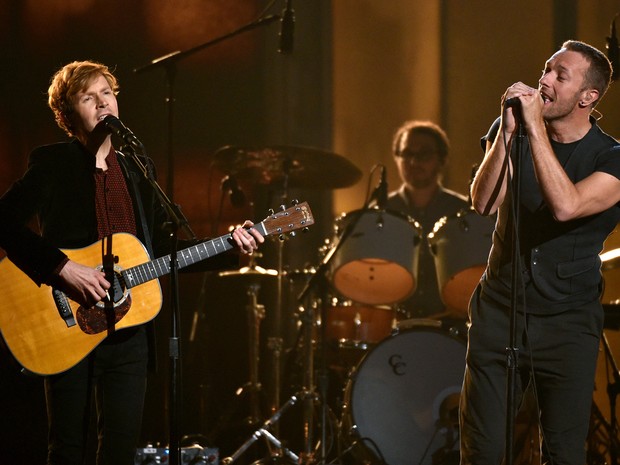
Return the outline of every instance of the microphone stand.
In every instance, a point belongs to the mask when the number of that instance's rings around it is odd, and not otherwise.
[[[512,465],[514,460],[513,453],[513,440],[514,434],[516,378],[519,362],[519,351],[516,345],[516,328],[520,271],[519,228],[520,206],[520,167],[522,158],[525,135],[524,125],[515,108],[515,114],[517,118],[518,132],[513,148],[517,151],[514,160],[514,172],[512,182],[513,222],[512,253],[511,288],[511,300],[509,344],[506,350],[507,373],[506,412],[506,431],[505,438],[506,442],[505,455],[505,465]]]
[[[180,449],[180,439],[179,428],[180,424],[181,386],[181,366],[180,359],[181,355],[179,305],[178,268],[178,230],[182,229],[192,240],[196,238],[180,208],[169,199],[155,180],[150,174],[148,169],[138,157],[134,150],[131,148],[126,151],[132,161],[140,170],[158,197],[168,216],[172,240],[170,260],[171,292],[171,333],[169,341],[170,373],[169,410],[169,464],[176,465],[181,464]],[[143,146],[141,147],[142,155],[145,155]]]
[[[132,70],[137,74],[157,68],[163,67],[166,72],[166,78],[167,98],[165,99],[167,106],[168,137],[167,156],[168,175],[167,182],[167,190],[172,198],[174,183],[173,138],[174,92],[174,85],[176,74],[176,63],[193,54],[248,31],[267,25],[275,21],[280,20],[280,16],[276,15],[268,15],[243,26],[231,32],[199,45],[193,47],[184,51],[175,51],[160,57],[154,59],[148,64]]]
[[[172,235],[171,271],[172,315],[172,325],[169,349],[171,365],[169,420],[170,424],[169,461],[170,465],[177,465],[181,463],[180,452],[178,407],[180,403],[181,392],[179,388],[181,376],[180,352],[178,268],[176,259],[178,247],[177,233],[179,228],[189,231],[189,227],[186,219],[175,204],[166,196],[157,183],[148,176],[147,170],[134,154],[133,159],[141,168],[160,198],[169,215]],[[184,51],[176,51],[155,59],[145,66],[134,69],[134,73],[138,74],[160,67],[165,69],[167,94],[166,102],[167,106],[167,129],[168,133],[167,156],[167,191],[172,199],[174,191],[174,162],[173,158],[174,112],[174,86],[176,74],[176,63],[197,52],[240,34],[271,23],[280,19],[278,15],[269,15],[258,19],[236,30],[212,40]],[[190,237],[195,238],[193,231]]]

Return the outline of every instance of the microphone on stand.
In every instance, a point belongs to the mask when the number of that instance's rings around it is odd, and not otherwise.
[[[286,0],[285,8],[282,13],[280,23],[281,21],[281,26],[279,36],[279,45],[278,52],[282,54],[288,54],[292,53],[294,46],[295,13],[292,7],[292,0]]]
[[[381,165],[381,175],[380,180],[371,195],[371,201],[374,200],[376,201],[376,206],[380,209],[385,209],[387,204],[388,192],[388,186],[386,176],[386,167],[383,165]]]
[[[222,179],[221,188],[223,192],[228,192],[230,199],[231,205],[238,208],[244,205],[246,200],[245,195],[243,191],[239,186],[235,177],[231,175],[227,175]]]
[[[135,148],[142,150],[144,146],[140,141],[133,133],[130,129],[125,126],[120,120],[120,119],[112,115],[108,115],[103,119],[103,123],[107,130],[111,133],[116,135],[120,138],[126,143]]]
[[[611,23],[610,30],[610,36],[606,37],[607,47],[607,56],[612,65],[612,74],[611,78],[615,81],[618,77],[620,70],[620,62],[618,41],[616,32],[615,21],[615,16]]]

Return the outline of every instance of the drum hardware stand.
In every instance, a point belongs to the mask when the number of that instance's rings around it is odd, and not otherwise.
[[[283,292],[283,276],[284,272],[283,268],[284,238],[280,238],[277,243],[277,264],[276,269],[278,273],[277,279],[276,300],[274,311],[272,334],[267,341],[267,346],[272,354],[272,391],[270,412],[274,413],[280,404],[281,390],[281,370],[283,343],[281,318],[282,320]],[[285,193],[283,200],[287,197]],[[284,209],[284,204],[281,208]]]
[[[247,449],[261,437],[265,438],[278,449],[282,451],[282,454],[286,457],[293,463],[298,463],[299,457],[289,450],[284,447],[282,442],[273,434],[268,429],[277,422],[283,413],[291,407],[298,401],[298,397],[292,396],[288,401],[267,420],[256,430],[248,440],[244,443],[230,456],[222,459],[222,465],[228,465],[234,463]]]
[[[284,242],[285,237],[282,235],[278,237],[277,246],[277,262],[276,269],[278,273],[276,284],[276,300],[273,311],[274,314],[269,336],[267,339],[267,347],[271,353],[272,371],[271,382],[272,380],[269,410],[272,415],[276,413],[280,404],[281,384],[281,370],[283,343],[281,318],[282,316],[283,273],[284,275],[283,264]],[[285,205],[288,195],[288,183],[291,165],[290,161],[285,159],[282,166],[283,180],[282,194],[280,198],[280,209],[285,211]],[[270,214],[274,213],[273,209],[269,209]],[[276,425],[276,434],[278,433]]]
[[[327,274],[329,270],[329,265],[332,259],[354,230],[362,216],[356,215],[347,223],[340,236],[334,241],[335,245],[324,256],[314,275],[310,278],[297,298],[298,302],[305,302],[312,288],[316,288],[315,294],[324,297],[320,299],[321,323],[319,334],[319,349],[320,347],[318,385],[321,404],[321,429],[320,448],[318,460],[312,463],[327,464],[327,437],[326,426],[328,421],[327,398],[329,385],[327,368],[326,337],[327,308],[328,304],[327,293],[328,286],[327,279]],[[312,410],[305,420],[305,427],[311,426],[312,418]],[[312,358],[311,353],[307,358],[308,365],[312,367]],[[308,436],[313,429],[309,427]],[[307,440],[306,449],[310,446]]]
[[[232,456],[225,459],[222,463],[232,463],[253,443],[262,435],[283,454],[297,462],[300,458],[283,447],[281,442],[277,437],[279,433],[277,422],[284,411],[296,403],[299,398],[305,398],[307,393],[295,394],[280,408],[281,387],[282,353],[283,349],[282,324],[283,290],[284,267],[283,262],[285,236],[280,236],[277,245],[277,264],[276,269],[278,273],[277,278],[276,303],[274,308],[273,325],[270,336],[267,340],[267,346],[272,355],[272,381],[271,404],[269,408],[271,416]],[[291,160],[285,159],[282,166],[283,178],[281,201],[281,210],[285,210],[285,206],[288,196],[289,173],[292,167]],[[273,433],[266,429],[273,427]],[[272,457],[277,458],[278,451],[274,456],[272,451]]]
[[[317,302],[312,302],[305,308],[300,306],[300,312],[303,329],[304,367],[305,367],[303,383],[303,421],[304,443],[304,450],[300,455],[299,465],[309,465],[314,463],[313,433],[314,429],[314,404],[318,397],[314,392],[315,387],[314,376],[314,364],[312,330],[316,321],[315,312],[317,306]],[[320,329],[321,334],[324,330],[325,324],[321,324]],[[325,397],[322,397],[322,405],[326,405],[325,401]],[[321,341],[318,342],[322,345],[322,337],[320,337]]]
[[[608,381],[607,392],[609,398],[610,408],[610,423],[605,425],[609,432],[609,442],[610,464],[613,465],[618,465],[619,442],[618,435],[618,425],[616,413],[616,398],[620,390],[620,372],[612,352],[605,332],[603,332],[602,339],[606,357],[611,365],[613,377],[613,382]]]
[[[283,285],[284,267],[283,260],[285,235],[280,235],[277,244],[277,264],[276,269],[278,273],[277,278],[276,301],[274,309],[273,326],[271,329],[272,333],[268,339],[267,345],[272,353],[272,387],[270,411],[274,415],[281,403],[281,386],[282,354],[284,343],[282,332],[283,296]],[[292,161],[287,158],[283,161],[281,169],[283,174],[281,202],[280,209],[285,210],[288,197],[289,181],[290,173],[292,166]],[[275,425],[275,433],[278,434],[278,425]],[[289,233],[294,236],[295,232]],[[298,202],[293,199],[293,203]],[[273,214],[273,209],[269,211]]]
[[[313,359],[312,333],[314,318],[314,307],[310,306],[308,310],[301,310],[304,338],[304,363],[305,367],[303,387],[300,391],[291,396],[279,409],[254,432],[248,440],[244,443],[230,456],[222,460],[222,465],[229,465],[233,463],[254,443],[260,438],[263,437],[280,452],[271,456],[272,459],[283,460],[287,463],[310,465],[314,463],[313,439],[312,434],[313,428],[314,406],[317,397],[313,389],[313,374],[314,370]],[[285,447],[277,435],[270,431],[277,423],[283,413],[297,403],[301,399],[303,403],[304,422],[303,426],[304,436],[304,451],[297,455]]]
[[[259,349],[260,337],[260,322],[265,318],[265,309],[264,305],[259,304],[257,300],[257,294],[261,286],[255,283],[250,285],[247,292],[249,301],[247,306],[248,318],[249,348],[248,352],[249,360],[249,368],[250,380],[236,392],[238,396],[247,388],[249,392],[250,402],[250,416],[248,420],[248,424],[256,424],[261,416],[258,397],[261,390],[261,385],[259,379],[259,359],[260,353]]]
[[[249,380],[235,391],[235,398],[232,402],[233,406],[226,412],[218,418],[216,423],[220,425],[211,432],[211,436],[216,432],[221,430],[221,425],[229,422],[232,416],[236,411],[236,406],[243,395],[247,394],[249,398],[249,415],[243,423],[253,426],[257,424],[262,416],[260,409],[260,400],[259,396],[262,390],[262,386],[259,376],[260,354],[260,325],[265,316],[265,309],[264,305],[258,303],[257,296],[261,286],[255,282],[248,286],[247,292],[248,302],[246,306],[248,330],[248,362]],[[253,261],[251,261],[251,268],[255,267]]]

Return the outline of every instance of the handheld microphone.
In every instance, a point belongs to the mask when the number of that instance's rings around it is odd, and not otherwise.
[[[513,108],[513,114],[515,118],[518,122],[522,120],[521,105],[521,100],[517,97],[513,97],[505,100],[504,103],[504,112],[509,108]],[[518,126],[521,127],[521,125]]]
[[[618,44],[618,40],[616,32],[615,21],[615,16],[613,21],[612,19],[610,30],[610,36],[606,37],[607,47],[607,56],[612,65],[612,74],[611,79],[615,81],[618,77],[620,65],[619,49]]]
[[[130,129],[125,126],[118,118],[112,115],[108,115],[103,119],[103,123],[110,133],[117,135],[120,138],[126,143],[134,147],[134,148],[143,149],[144,147],[143,145]]]
[[[279,45],[278,52],[282,54],[288,54],[292,53],[294,46],[295,13],[292,7],[292,0],[286,0],[286,4],[281,17],[281,26],[279,36]]]
[[[244,205],[246,200],[245,195],[243,191],[239,186],[235,177],[231,175],[226,175],[222,180],[221,187],[224,192],[228,192],[230,199],[231,205],[238,208]]]
[[[511,97],[513,98],[509,98],[504,101],[504,108],[520,108],[521,104],[520,98],[516,97]]]

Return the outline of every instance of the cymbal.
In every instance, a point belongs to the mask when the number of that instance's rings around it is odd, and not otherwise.
[[[310,147],[291,146],[251,147],[226,146],[216,150],[214,164],[221,169],[241,179],[246,179],[255,183],[268,185],[275,184],[283,184],[288,173],[288,186],[303,188],[326,188],[333,189],[351,186],[361,179],[362,173],[351,161],[337,154]]]
[[[616,249],[609,250],[605,252],[600,254],[600,258],[602,263],[602,270],[604,271],[617,268],[620,264],[620,248],[614,248]]]
[[[259,266],[254,266],[252,267],[244,267],[237,270],[230,270],[219,272],[217,276],[224,277],[246,276],[250,277],[273,276],[278,276],[278,271],[271,269],[266,269]]]

